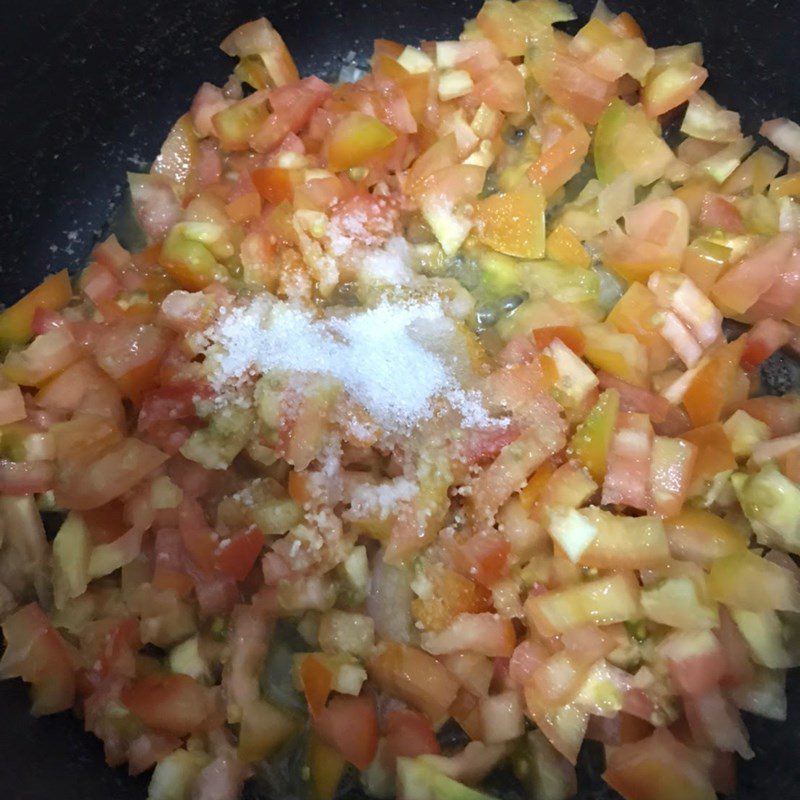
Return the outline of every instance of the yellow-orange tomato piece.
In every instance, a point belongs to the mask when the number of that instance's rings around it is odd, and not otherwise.
[[[718,422],[714,422],[683,433],[680,437],[697,446],[697,454],[692,473],[692,489],[700,488],[704,482],[710,480],[719,473],[736,468],[736,460],[729,440],[722,425]]]
[[[417,598],[412,603],[412,612],[420,625],[427,631],[440,631],[447,627],[458,614],[465,613],[476,613],[489,610],[491,606],[491,596],[487,589],[468,578],[450,570],[440,569],[435,572],[432,578],[434,590],[430,599]]]
[[[251,178],[258,192],[264,200],[272,204],[277,204],[285,200],[291,200],[293,192],[293,183],[291,179],[291,170],[279,167],[264,167],[251,171]]]
[[[651,369],[663,369],[672,354],[671,348],[661,335],[655,323],[656,316],[659,311],[655,298],[651,291],[639,282],[634,282],[610,312],[606,320],[614,325],[620,332],[632,334],[647,349]]]
[[[545,200],[543,191],[538,185],[521,186],[508,193],[491,195],[476,204],[477,235],[482,243],[501,253],[521,258],[538,259],[545,255]]]
[[[601,482],[605,476],[608,451],[614,433],[619,407],[619,392],[615,389],[607,389],[600,397],[583,422],[579,424],[569,444],[569,453],[586,466],[595,481]]]
[[[745,538],[733,525],[712,512],[701,508],[685,507],[680,513],[665,520],[664,526],[672,555],[679,559],[693,561],[703,564],[708,564],[715,560],[745,549],[747,544]]]
[[[328,165],[331,170],[337,172],[361,165],[396,140],[396,134],[379,120],[374,117],[358,112],[351,112],[338,123],[332,133],[328,142]]]
[[[589,135],[583,127],[578,127],[567,132],[552,145],[546,149],[528,171],[528,178],[534,183],[541,186],[546,195],[550,196],[579,172],[587,156],[591,140]]]
[[[737,376],[741,370],[739,363],[745,342],[742,336],[738,340],[719,347],[693,379],[683,398],[684,405],[694,426],[706,425],[718,421],[726,404],[732,400]]]
[[[37,309],[59,310],[69,302],[72,296],[72,290],[67,270],[47,277],[41,284],[0,314],[0,344],[7,346],[13,344],[22,344],[28,341],[33,335],[31,327],[34,315]]]
[[[312,731],[309,736],[307,757],[310,776],[311,792],[313,800],[333,800],[346,765],[346,761],[335,748],[331,747]]]
[[[586,269],[591,265],[591,257],[580,240],[569,227],[560,223],[548,236],[546,240],[546,257],[566,265]]]

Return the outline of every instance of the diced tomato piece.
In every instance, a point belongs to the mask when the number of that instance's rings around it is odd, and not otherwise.
[[[717,194],[707,193],[702,203],[699,220],[701,226],[710,229],[721,229],[736,234],[741,234],[745,232],[745,227],[739,210],[729,201]]]
[[[684,702],[684,710],[695,741],[699,744],[727,752],[737,752],[744,758],[752,758],[754,754],[748,743],[747,733],[737,708],[718,689],[699,696],[687,697]]]
[[[453,620],[448,627],[439,632],[422,634],[422,648],[435,655],[440,655],[463,651],[469,651],[492,657],[509,657],[513,652],[516,642],[516,636],[513,625],[510,620],[488,612],[478,614],[462,613]]]
[[[715,284],[712,290],[712,296],[723,310],[729,310],[740,314],[746,312],[770,287],[780,274],[785,264],[791,256],[796,244],[796,236],[785,233],[777,236],[730,268]]]
[[[157,424],[164,421],[193,420],[198,419],[195,402],[210,398],[210,389],[208,384],[185,380],[162,386],[150,392],[144,397],[137,420],[138,430],[144,432],[150,430]]]
[[[662,396],[644,388],[635,386],[602,370],[597,373],[601,388],[613,388],[619,392],[620,400],[620,411],[635,412],[649,415],[652,423],[661,423],[666,420],[671,407],[669,402]]]
[[[742,352],[740,363],[745,370],[751,371],[758,367],[775,352],[789,342],[792,336],[791,330],[787,324],[774,319],[768,318],[757,321],[746,335],[746,343]]]
[[[344,758],[359,769],[366,769],[372,761],[377,751],[378,737],[378,722],[374,698],[368,695],[363,695],[356,697],[339,695],[331,699],[312,722],[314,728],[319,735],[341,753]]]
[[[63,270],[59,273],[47,277],[41,284],[0,314],[0,340],[4,345],[23,344],[31,338],[33,317],[37,309],[42,308],[53,310],[59,310],[69,303],[72,297],[72,289],[67,271]]]
[[[534,56],[530,61],[530,70],[537,82],[555,102],[573,113],[583,122],[589,124],[596,124],[605,109],[616,94],[616,83],[603,80],[590,73],[581,63],[566,54],[560,53],[555,50],[542,47],[534,49]]]
[[[291,171],[280,167],[264,167],[254,170],[251,175],[252,180],[261,196],[269,203],[276,204],[292,198],[294,187],[291,177]]]
[[[428,631],[439,631],[448,626],[455,617],[462,613],[477,613],[490,610],[491,604],[491,595],[486,588],[473,580],[456,572],[442,568],[436,570],[430,576],[434,589],[432,598],[418,598],[412,601],[412,613],[422,627]]]
[[[36,404],[47,409],[55,409],[101,416],[111,421],[121,431],[125,426],[125,413],[122,402],[122,396],[112,380],[87,359],[76,362],[46,384],[35,396]]]
[[[691,382],[683,397],[684,406],[693,424],[699,426],[710,424],[719,420],[726,405],[736,396],[737,380],[742,371],[739,364],[746,340],[741,338],[728,344],[721,345],[711,355],[707,363],[702,366]]]
[[[2,626],[6,646],[0,664],[0,679],[20,677],[32,686],[31,690],[33,698],[32,713],[38,716],[66,710],[73,705],[75,694],[75,671],[73,658],[66,643],[36,603],[24,606],[6,618]]]
[[[215,713],[213,696],[208,689],[189,676],[181,674],[156,675],[140,678],[122,690],[121,698],[124,705],[149,728],[181,736],[205,731],[213,724]]]
[[[547,648],[540,642],[527,639],[517,645],[512,654],[509,665],[509,677],[512,682],[521,687],[529,683],[536,669],[545,661],[549,654]]]
[[[368,661],[368,672],[371,678],[382,690],[403,700],[424,713],[435,724],[443,720],[454,700],[458,691],[458,685],[453,676],[442,663],[432,656],[416,648],[398,643],[388,642]]]
[[[169,344],[169,333],[153,325],[122,323],[107,326],[103,329],[93,343],[93,354],[99,365],[115,382],[123,394],[138,404],[144,394],[156,384],[159,376],[159,363]]]
[[[473,95],[492,109],[508,113],[516,113],[525,111],[527,106],[524,78],[520,71],[509,61],[504,61],[495,69],[484,77],[473,87]]]
[[[606,473],[603,485],[602,502],[623,504],[646,511],[650,506],[650,466],[653,443],[653,434],[651,422],[646,415],[629,412],[621,412],[618,416],[617,429],[610,448]]]
[[[542,349],[546,347],[555,339],[559,339],[577,355],[582,356],[585,350],[586,339],[580,328],[567,326],[549,326],[551,327],[536,328],[533,332],[533,338],[538,348]]]
[[[735,469],[736,461],[731,445],[723,427],[720,423],[716,422],[687,431],[682,434],[682,438],[696,446],[697,453],[692,472],[692,486],[702,486],[704,482],[711,480],[720,472]]]
[[[206,520],[202,506],[197,501],[185,497],[179,512],[179,529],[183,543],[194,564],[202,570],[209,572],[215,568],[216,564],[217,542],[213,532]]]
[[[700,695],[718,686],[725,673],[727,665],[724,651],[715,635],[709,631],[675,631],[659,644],[659,650],[666,659],[669,667],[670,675],[676,688],[682,695]]]
[[[288,134],[300,132],[308,123],[315,110],[321,106],[331,95],[333,90],[331,86],[315,76],[310,77],[282,86],[271,91],[269,95],[269,102],[273,111],[261,128],[254,134],[251,141],[254,148],[265,153],[278,145]]]
[[[100,506],[120,496],[133,487],[167,460],[167,456],[159,450],[136,439],[126,438],[88,464],[59,458],[56,473],[55,492],[58,503],[64,508],[82,510]]]
[[[312,718],[317,718],[324,710],[331,691],[333,676],[330,669],[318,658],[313,653],[303,659],[299,672],[301,683]]]
[[[510,553],[510,545],[507,539],[497,535],[475,534],[463,543],[451,549],[451,554],[458,568],[479,583],[485,586],[490,586],[508,573],[508,560]]]
[[[566,132],[544,149],[537,161],[532,164],[527,173],[528,178],[534,183],[540,186],[548,198],[552,195],[578,173],[587,155],[591,141],[590,136],[583,127],[580,126]]]
[[[479,464],[496,457],[504,447],[512,442],[519,435],[519,431],[516,427],[510,425],[496,430],[489,430],[471,431],[466,433],[461,456],[466,464]]]
[[[671,800],[679,798],[683,800],[715,800],[716,794],[699,756],[678,741],[664,728],[657,730],[649,737],[638,742],[626,744],[608,753],[606,770],[603,775],[604,780],[627,800]]]
[[[398,709],[389,712],[386,716],[383,726],[385,738],[380,754],[381,762],[390,772],[396,771],[396,762],[398,758],[413,758],[420,755],[429,754],[439,754],[441,749],[430,721],[423,715],[409,709]]]
[[[800,403],[795,395],[788,395],[783,397],[767,396],[747,399],[738,406],[755,418],[769,426],[773,437],[780,437],[800,431]]]
[[[215,568],[239,582],[243,581],[250,573],[263,549],[265,541],[264,536],[259,529],[253,529],[236,535],[219,543],[215,551]]]

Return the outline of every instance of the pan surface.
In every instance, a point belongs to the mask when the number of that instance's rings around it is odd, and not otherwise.
[[[42,0],[34,5],[3,0],[0,19],[0,298],[8,303],[41,280],[48,271],[82,266],[94,243],[103,236],[124,197],[125,171],[145,171],[174,120],[185,110],[201,81],[223,82],[232,64],[216,47],[225,34],[246,20],[265,14],[282,33],[303,72],[334,78],[342,65],[353,60],[364,63],[377,36],[409,41],[456,36],[465,17],[473,16],[481,3],[472,0],[427,0],[414,4],[385,0],[379,5],[360,0],[258,2],[247,0],[128,0],[106,4],[95,0]],[[754,132],[762,119],[778,116],[800,117],[800,84],[797,80],[796,32],[800,23],[798,0],[631,0],[624,4],[610,0],[612,9],[632,11],[654,46],[702,40],[711,77],[706,87],[720,102],[742,113],[744,131]],[[146,796],[147,777],[133,779],[104,765],[100,743],[83,732],[80,722],[65,714],[35,721],[29,714],[27,695],[20,682],[0,683],[0,797],[10,800],[140,800]],[[742,800],[794,799],[800,791],[800,680],[789,681],[789,723],[747,719],[756,759],[740,765],[738,798]],[[612,798],[599,777],[602,762],[589,750],[582,762],[580,800]],[[774,393],[796,384],[793,366],[785,362],[771,369],[766,381]],[[592,0],[572,3],[583,19],[591,12]],[[248,797],[265,797],[256,786],[248,787]]]

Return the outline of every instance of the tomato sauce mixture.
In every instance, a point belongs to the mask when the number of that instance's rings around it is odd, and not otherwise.
[[[707,76],[700,44],[652,49],[629,13],[613,15],[603,7],[572,37],[558,26],[575,15],[557,0],[489,0],[456,40],[407,45],[378,39],[369,72],[346,84],[301,77],[279,34],[264,18],[242,25],[221,44],[237,65],[224,87],[205,84],[171,131],[149,173],[129,176],[133,204],[148,245],[130,253],[113,237],[98,246],[80,276],[57,273],[0,315],[0,615],[5,643],[0,676],[30,683],[34,715],[73,710],[103,743],[108,764],[152,772],[150,799],[236,800],[246,779],[271,774],[289,757],[295,794],[326,800],[355,778],[372,797],[481,799],[481,782],[496,768],[508,766],[531,798],[565,800],[577,791],[575,763],[585,738],[605,746],[605,781],[627,800],[708,800],[735,787],[735,756],[754,757],[740,712],[786,719],[785,670],[799,662],[800,399],[763,396],[758,367],[777,350],[800,345],[800,126],[783,118],[765,123],[760,132],[775,148],[742,135],[738,116],[701,89]],[[746,324],[737,339],[724,336],[723,317]],[[662,132],[672,122],[680,131],[671,147]]]

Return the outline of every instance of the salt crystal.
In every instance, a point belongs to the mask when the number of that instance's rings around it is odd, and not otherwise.
[[[394,512],[400,503],[411,500],[417,493],[418,489],[415,483],[405,478],[401,477],[389,482],[375,485],[363,484],[359,486],[353,491],[351,499],[351,507],[360,514],[365,516],[375,514],[381,519],[385,519]]]
[[[359,404],[386,433],[410,433],[418,423],[432,417],[438,400],[461,415],[466,427],[497,426],[497,420],[490,419],[483,405],[480,393],[462,386],[444,356],[430,351],[415,336],[415,328],[439,331],[443,340],[454,332],[454,323],[445,314],[441,301],[435,298],[418,301],[382,302],[374,308],[361,309],[342,316],[319,318],[307,309],[281,302],[264,295],[229,311],[206,335],[212,344],[206,354],[210,380],[217,390],[224,392],[227,387],[241,385],[253,371],[262,374],[277,370],[307,375],[326,375],[340,382],[352,400]]]
[[[399,286],[408,286],[414,281],[415,274],[409,265],[410,257],[410,249],[407,241],[401,237],[393,237],[381,248],[368,251],[364,256],[359,266],[359,275],[369,283]]]

